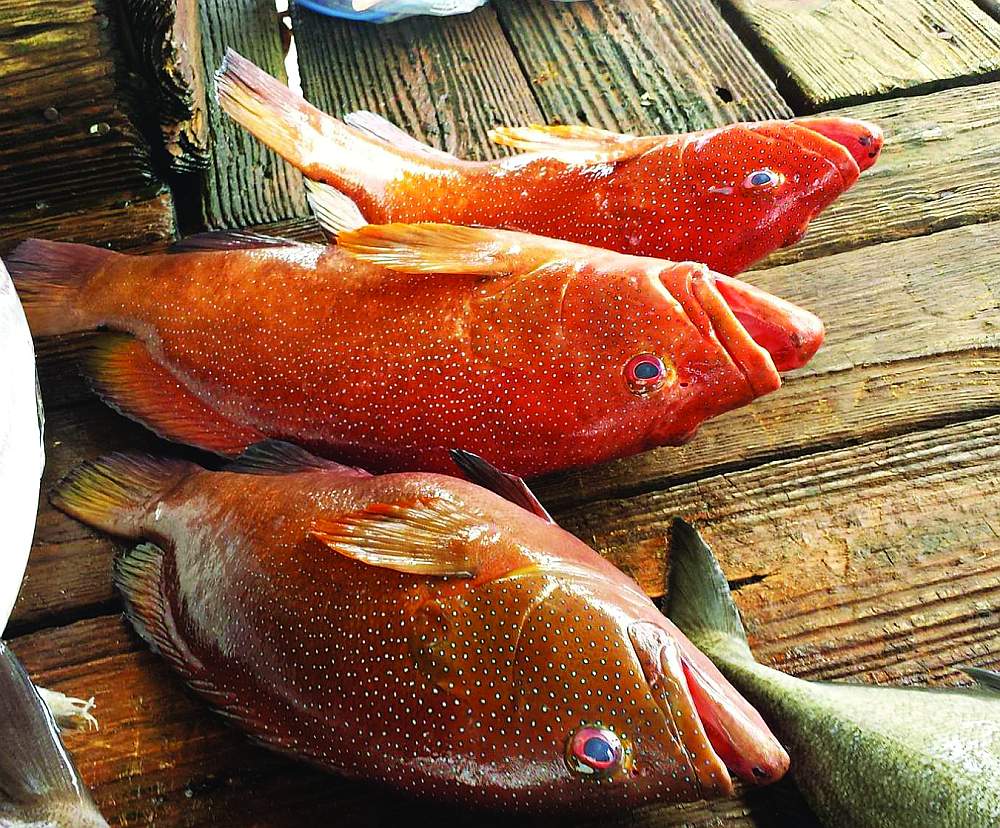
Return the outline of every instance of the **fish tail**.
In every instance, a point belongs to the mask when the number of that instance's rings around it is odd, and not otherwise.
[[[155,503],[197,467],[187,461],[155,458],[140,454],[114,453],[95,460],[85,461],[72,470],[55,488],[50,499],[54,506],[69,515],[94,528],[127,538],[139,538],[143,519]]]
[[[216,74],[216,87],[219,104],[228,115],[311,179],[323,181],[343,190],[356,199],[364,193],[380,190],[387,181],[395,177],[413,162],[404,154],[314,107],[301,96],[230,48]]]
[[[112,251],[87,245],[30,239],[16,247],[5,260],[24,308],[32,334],[37,337],[89,330],[100,322],[91,312],[83,294],[93,276],[111,259],[120,255]]]
[[[4,643],[0,641],[0,746],[0,821],[2,825],[48,825],[70,828],[96,828],[108,825],[97,810],[60,738],[55,720],[18,660]]]
[[[711,550],[695,529],[685,521],[679,519],[674,522],[670,552],[670,579],[668,616],[700,650],[714,660],[718,659],[739,663],[754,662],[739,613],[732,599],[727,580]]]

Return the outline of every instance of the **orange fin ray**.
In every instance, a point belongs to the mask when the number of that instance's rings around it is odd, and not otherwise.
[[[669,140],[669,136],[632,136],[587,126],[569,125],[546,126],[542,125],[530,125],[526,127],[498,127],[489,131],[489,137],[495,143],[517,149],[592,163],[613,163],[634,157]]]
[[[253,428],[231,422],[196,397],[165,367],[155,361],[141,342],[126,334],[108,334],[100,337],[87,358],[86,368],[96,393],[120,413],[145,425],[161,437],[223,455],[234,455],[268,436]]]
[[[460,510],[458,505],[442,497],[433,497],[413,501],[409,504],[374,503],[355,513],[331,518],[319,518],[313,525],[310,535],[337,553],[366,564],[410,574],[471,578],[478,573],[478,565],[470,554],[484,531],[482,524]]]

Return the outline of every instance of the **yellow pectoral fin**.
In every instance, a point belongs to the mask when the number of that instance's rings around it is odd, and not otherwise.
[[[533,125],[526,127],[501,127],[490,130],[489,137],[494,143],[523,150],[594,163],[612,163],[636,156],[665,140],[664,136],[632,136],[586,126],[554,126]]]
[[[338,246],[357,258],[401,272],[483,275],[519,275],[526,274],[557,258],[578,258],[590,248],[558,240],[512,231],[432,223],[414,224],[395,223],[383,225],[368,225],[357,230],[343,231],[338,235]]]
[[[309,534],[333,551],[360,562],[409,574],[467,578],[475,577],[479,569],[472,554],[485,527],[467,514],[455,503],[440,497],[430,497],[406,503],[374,503],[357,512],[332,518],[320,518],[314,522]]]

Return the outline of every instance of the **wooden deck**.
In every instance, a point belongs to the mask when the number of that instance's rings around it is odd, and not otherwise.
[[[957,664],[1000,668],[1000,24],[997,0],[671,0],[596,0],[571,5],[529,0],[494,0],[492,5],[460,19],[406,21],[386,27],[347,24],[296,11],[293,24],[306,97],[333,113],[370,108],[435,145],[476,159],[503,151],[485,141],[487,127],[504,123],[579,122],[625,131],[664,132],[841,107],[879,123],[888,134],[883,158],[806,236],[749,275],[751,280],[820,314],[829,339],[815,360],[775,394],[706,425],[694,443],[538,482],[537,491],[561,523],[636,575],[651,590],[663,589],[669,520],[678,513],[702,526],[733,582],[759,658],[799,676],[913,684],[958,682]],[[313,233],[299,176],[219,114],[204,85],[227,45],[280,74],[282,36],[267,0],[120,0],[36,0],[0,0],[0,253],[30,235],[149,250],[202,227],[262,227],[300,235]],[[306,825],[491,824],[310,770],[254,747],[213,717],[129,631],[109,584],[113,545],[50,509],[43,495],[35,547],[8,636],[38,682],[96,700],[101,731],[69,736],[68,744],[108,820],[121,826],[297,826]],[[176,452],[95,400],[75,373],[77,339],[41,345],[40,364],[48,413],[46,489],[80,459],[125,446]],[[648,809],[594,826],[805,826],[814,824],[792,784],[788,781],[732,801]],[[127,19],[161,21],[146,37],[128,36]],[[170,79],[150,69],[143,55],[170,56]],[[186,51],[170,33],[201,33]]]

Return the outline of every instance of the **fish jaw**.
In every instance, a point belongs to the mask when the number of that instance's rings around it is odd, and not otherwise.
[[[714,274],[706,270],[691,279],[690,288],[694,298],[709,320],[712,332],[738,369],[742,372],[754,396],[759,397],[778,389],[781,385],[781,380],[771,356],[766,349],[754,341],[718,288]]]
[[[883,131],[875,124],[859,119],[839,117],[807,117],[792,120],[795,124],[810,129],[843,146],[851,153],[861,172],[870,168],[877,162],[884,143]]]
[[[716,274],[716,286],[733,313],[754,341],[768,352],[777,371],[784,372],[799,368],[808,363],[818,350],[824,340],[825,332],[823,322],[815,315],[793,304],[740,280]]]
[[[779,780],[787,771],[790,763],[789,756],[757,712],[696,647],[667,619],[664,624],[645,621],[633,624],[629,633],[650,688],[667,715],[676,710],[691,714],[713,756],[698,755],[691,758],[710,767],[716,761],[737,778],[755,785],[765,785]],[[669,684],[663,680],[668,673],[672,677],[674,686],[682,688],[684,697],[680,700],[662,695],[661,688]],[[650,656],[658,650],[658,657]]]
[[[637,621],[629,626],[628,635],[652,697],[659,708],[670,736],[668,743],[660,746],[661,751],[654,751],[649,747],[636,753],[650,757],[659,753],[667,756],[664,768],[669,767],[668,763],[687,762],[688,768],[683,772],[697,783],[700,797],[707,798],[731,796],[734,792],[732,779],[725,763],[713,744],[700,716],[686,679],[676,643],[659,626],[647,621]],[[656,774],[656,767],[636,768],[639,772]],[[653,763],[652,758],[646,758],[646,762]]]

